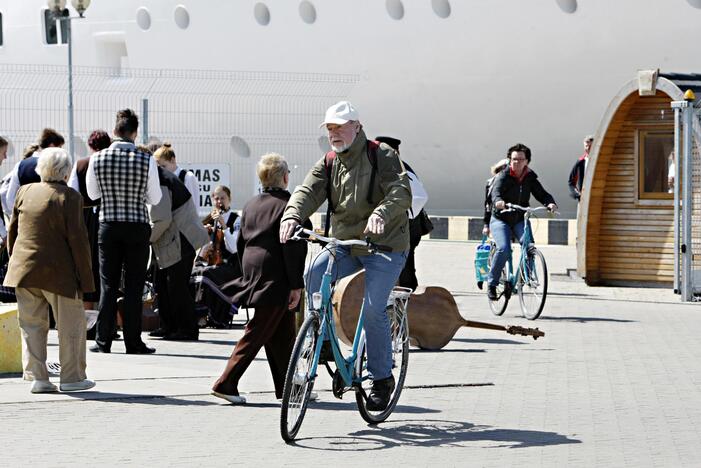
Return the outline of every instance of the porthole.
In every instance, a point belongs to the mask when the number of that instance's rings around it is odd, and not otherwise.
[[[231,148],[233,149],[235,155],[242,158],[250,158],[250,148],[246,141],[240,137],[233,136],[230,141]]]
[[[318,143],[319,147],[324,154],[329,152],[330,150],[331,152],[331,147],[327,136],[320,136],[318,140]]]
[[[265,4],[261,3],[257,3],[254,8],[254,15],[256,20],[259,24],[263,26],[267,26],[270,22],[271,18],[269,9]]]
[[[449,17],[451,13],[451,6],[449,0],[432,0],[431,2],[434,13],[439,17],[444,19]]]
[[[404,8],[403,4],[401,0],[386,0],[386,9],[390,17],[395,20],[401,20],[404,15]]]
[[[316,20],[316,11],[314,5],[310,2],[305,0],[300,3],[299,8],[299,12],[300,16],[305,23],[309,24],[313,24]]]
[[[151,28],[151,17],[149,11],[145,7],[141,7],[137,10],[136,17],[136,21],[139,28],[145,31]]]
[[[687,0],[688,3],[693,7],[701,9],[701,0]]]
[[[189,13],[186,8],[186,7],[182,5],[177,5],[174,11],[174,20],[177,26],[182,29],[188,29],[190,22],[190,18]]]
[[[571,14],[575,13],[578,7],[577,0],[556,0],[557,3],[559,7],[562,11],[566,13]]]

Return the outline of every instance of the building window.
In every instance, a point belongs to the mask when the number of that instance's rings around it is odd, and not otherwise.
[[[50,45],[57,45],[60,36],[60,44],[67,44],[68,40],[68,35],[66,30],[62,26],[61,21],[57,20],[53,13],[48,9],[44,9],[43,12],[44,38],[45,44]],[[63,16],[68,16],[69,12],[66,8],[63,12]]]
[[[2,20],[3,20],[2,14],[0,11],[0,47],[3,46],[3,33],[2,24],[3,24]]]
[[[675,169],[674,164],[674,134],[672,130],[640,130],[638,136],[638,198],[643,199],[673,199]]]

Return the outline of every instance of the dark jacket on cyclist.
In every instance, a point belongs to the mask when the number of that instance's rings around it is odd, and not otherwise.
[[[494,207],[497,202],[501,200],[506,203],[510,203],[526,207],[529,206],[529,202],[531,194],[540,202],[544,205],[555,203],[554,199],[543,187],[539,181],[536,173],[529,168],[526,168],[525,173],[520,179],[516,177],[510,169],[501,171],[496,177],[491,195],[492,207],[492,213],[494,217],[512,226],[520,222],[524,219],[524,213],[519,210],[504,213]]]

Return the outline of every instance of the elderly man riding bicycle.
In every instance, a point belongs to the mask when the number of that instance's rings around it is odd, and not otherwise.
[[[501,171],[496,177],[491,196],[493,211],[490,223],[490,230],[495,241],[497,249],[488,276],[488,288],[487,295],[490,300],[497,300],[497,287],[506,261],[510,258],[512,232],[523,245],[524,225],[524,212],[511,210],[503,212],[507,203],[528,207],[531,194],[551,211],[556,211],[557,206],[553,198],[543,187],[539,181],[537,175],[528,167],[531,160],[531,150],[526,146],[519,143],[508,149],[507,156],[509,160],[509,165],[507,169]]]
[[[334,236],[340,239],[364,239],[367,235],[375,243],[392,250],[384,256],[371,255],[345,247],[337,247],[333,273],[337,280],[365,268],[364,327],[367,339],[368,371],[372,375],[373,385],[366,405],[370,411],[384,410],[388,404],[395,385],[392,375],[392,353],[389,321],[385,312],[389,294],[396,284],[405,262],[409,243],[408,218],[406,212],[411,204],[411,192],[408,177],[396,152],[387,145],[368,141],[360,123],[358,113],[350,102],[342,101],[328,108],[323,124],[328,132],[328,139],[333,151],[317,162],[291,196],[283,216],[280,228],[280,241],[284,243],[290,238],[300,221],[309,217],[328,198],[333,210],[331,228]],[[330,252],[326,251],[310,266],[306,287],[308,294],[319,290]]]

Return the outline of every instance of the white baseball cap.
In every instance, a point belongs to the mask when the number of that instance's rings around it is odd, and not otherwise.
[[[349,121],[358,121],[359,117],[358,113],[354,106],[348,101],[340,101],[327,109],[324,121],[319,125],[322,127],[327,124],[334,124],[341,125],[346,123]]]

